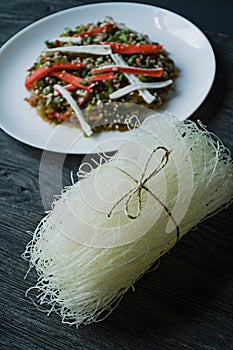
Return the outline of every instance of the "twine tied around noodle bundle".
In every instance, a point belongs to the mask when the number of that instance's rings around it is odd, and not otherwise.
[[[131,175],[124,170],[114,165],[114,167],[135,182],[136,186],[131,189],[116,202],[108,213],[108,217],[111,217],[115,208],[124,200],[126,199],[125,208],[125,213],[129,219],[137,219],[141,215],[142,209],[142,190],[146,191],[161,205],[173,222],[175,226],[177,233],[177,240],[179,240],[180,236],[179,228],[174,217],[171,212],[165,204],[152,192],[150,190],[146,185],[147,182],[164,168],[168,162],[171,151],[166,148],[167,147],[159,146],[153,149],[146,162],[143,170],[139,179],[139,180],[136,179]],[[152,158],[155,153],[160,150],[164,150],[164,154],[161,159],[157,167],[146,177],[146,172]],[[129,205],[133,197],[137,192],[137,213],[134,215],[131,214],[129,210]]]

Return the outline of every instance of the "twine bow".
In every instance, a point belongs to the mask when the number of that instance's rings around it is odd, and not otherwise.
[[[142,191],[143,189],[152,195],[155,200],[162,206],[169,216],[174,223],[177,233],[177,240],[179,240],[180,235],[179,228],[172,214],[165,204],[152,192],[150,190],[146,185],[147,182],[158,173],[165,167],[169,159],[169,155],[172,151],[162,146],[159,146],[153,149],[146,162],[144,169],[141,174],[139,180],[136,179],[124,170],[116,166],[114,167],[117,169],[128,177],[136,183],[135,187],[131,189],[116,202],[108,213],[108,217],[110,217],[117,206],[126,198],[125,209],[125,213],[129,219],[134,219],[138,218],[141,214],[142,210]],[[154,154],[160,150],[162,150],[165,152],[160,161],[157,167],[146,177],[146,173],[151,160]],[[137,192],[137,199],[138,197],[137,206],[137,211],[136,215],[130,214],[129,207],[131,201],[133,197]]]

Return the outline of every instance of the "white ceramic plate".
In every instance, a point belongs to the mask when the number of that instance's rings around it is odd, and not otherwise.
[[[74,27],[80,23],[95,22],[102,19],[106,16],[111,16],[118,22],[124,23],[129,27],[143,33],[147,33],[151,40],[160,42],[169,53],[176,65],[180,70],[180,74],[175,83],[175,93],[163,109],[175,115],[182,120],[188,118],[200,105],[207,95],[212,85],[215,73],[215,58],[210,44],[202,32],[195,26],[187,20],[180,16],[164,9],[148,5],[132,3],[120,2],[116,3],[106,3],[86,5],[73,8],[53,14],[38,21],[22,30],[9,40],[1,49],[0,64],[1,68],[0,109],[1,126],[3,130],[15,138],[25,143],[42,149],[73,154],[82,154],[99,150],[95,147],[100,144],[102,150],[107,151],[115,150],[126,136],[127,133],[114,132],[104,133],[88,138],[84,138],[79,130],[62,125],[58,126],[53,126],[43,121],[29,105],[23,100],[28,94],[24,86],[26,71],[37,58],[44,47],[44,41],[56,37],[67,27]]]

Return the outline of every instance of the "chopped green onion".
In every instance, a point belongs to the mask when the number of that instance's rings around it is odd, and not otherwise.
[[[82,69],[84,70],[81,70],[81,75],[84,79],[85,78],[87,74],[87,70],[86,69]]]
[[[135,62],[136,58],[138,58],[138,55],[135,55],[131,56],[128,60],[128,64],[131,65]]]
[[[113,86],[109,86],[108,89],[108,93],[110,94],[114,92],[114,87]]]
[[[35,83],[36,88],[40,88],[44,87],[45,83],[44,80],[40,80]]]
[[[108,42],[114,41],[113,40],[113,36],[111,35],[105,40]]]
[[[78,82],[80,83],[79,84],[86,86],[89,85],[87,81],[83,80],[82,80]]]
[[[93,42],[93,38],[90,36],[89,35],[86,39],[86,43],[88,44],[92,44]]]
[[[53,101],[55,104],[59,104],[63,102],[64,100],[64,99],[60,97],[56,97]]]
[[[87,112],[91,110],[92,106],[92,104],[90,102],[85,109]]]
[[[45,40],[44,43],[47,47],[48,46],[52,45],[52,42],[48,41],[50,40]]]
[[[78,77],[82,76],[81,75],[80,71],[77,71],[73,72],[73,76],[74,75]]]
[[[51,63],[52,62],[49,61],[45,62],[45,65],[48,67],[52,66],[51,65]]]
[[[50,103],[51,105],[52,99],[52,94],[48,96],[46,102],[45,106],[46,104],[46,108]]]
[[[119,40],[126,41],[127,39],[127,35],[123,34],[119,36]]]
[[[64,31],[67,35],[68,34],[72,32],[71,28],[67,27],[65,27]]]
[[[123,80],[124,76],[123,72],[122,74],[121,72],[118,76],[118,80],[121,82]]]
[[[148,57],[146,60],[146,67],[148,68],[153,66],[153,64]]]
[[[123,32],[127,34],[128,32],[129,34],[129,29],[126,27],[122,29]]]
[[[76,26],[75,31],[76,33],[80,33],[82,30],[83,29],[79,26]]]
[[[40,63],[37,63],[33,66],[37,69],[39,68],[44,64]]]
[[[104,60],[102,56],[101,56],[99,57],[98,57],[96,61],[99,63],[103,63]]]
[[[145,38],[141,35],[140,35],[136,37],[136,41],[141,41]]]
[[[52,92],[52,87],[50,86],[46,86],[43,90],[43,95],[45,95],[45,96]]]
[[[99,100],[101,100],[103,96],[102,95],[101,93],[97,93],[96,95],[96,99]]]
[[[63,57],[61,58],[59,58],[55,59],[55,62],[67,62],[67,59]]]
[[[138,80],[139,79],[144,82],[145,81],[147,81],[147,79],[143,74],[139,74],[138,76]]]

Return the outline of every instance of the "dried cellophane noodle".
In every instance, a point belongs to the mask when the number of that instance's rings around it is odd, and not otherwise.
[[[200,124],[189,121],[182,122],[170,116],[157,114],[146,119],[140,127],[132,131],[130,139],[121,146],[115,156],[108,162],[91,171],[86,177],[63,191],[60,198],[54,202],[52,210],[40,223],[35,231],[32,241],[28,244],[24,255],[30,262],[30,267],[35,267],[39,276],[37,284],[28,291],[36,292],[38,303],[45,305],[48,312],[55,311],[61,314],[63,321],[78,326],[103,319],[113,310],[124,294],[135,282],[158,258],[171,249],[182,236],[203,219],[217,211],[231,201],[233,194],[233,166],[229,153],[220,141]]]

